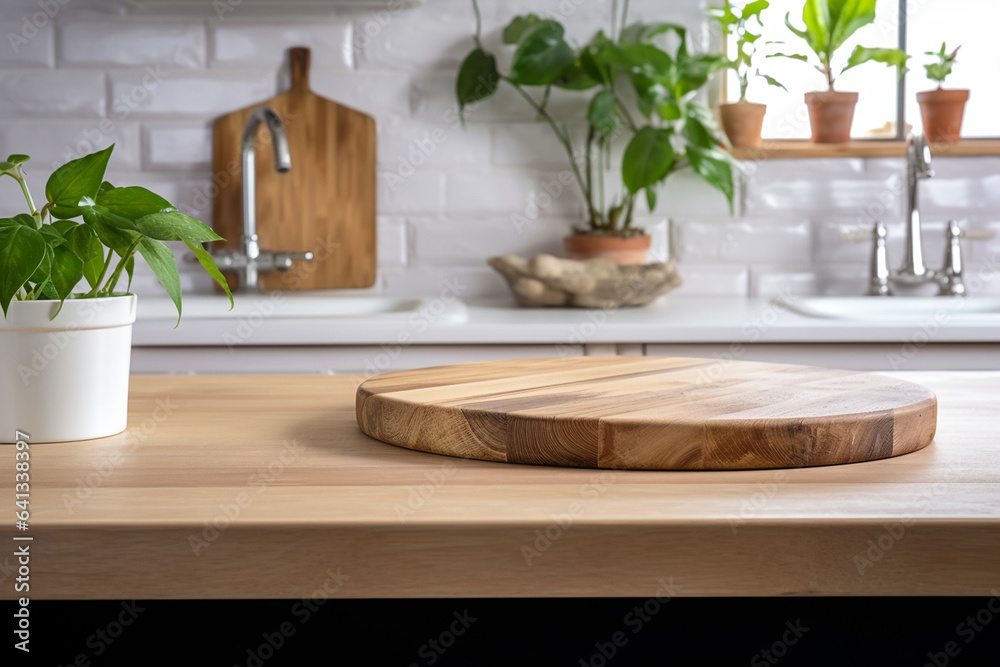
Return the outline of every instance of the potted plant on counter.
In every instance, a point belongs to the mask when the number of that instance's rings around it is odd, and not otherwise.
[[[946,45],[943,41],[939,52],[929,51],[924,55],[934,56],[935,61],[924,66],[929,80],[938,82],[938,88],[918,93],[917,98],[920,107],[925,136],[932,142],[957,143],[961,141],[961,129],[965,107],[971,92],[967,89],[946,89],[942,87],[946,78],[950,75],[960,47],[956,47],[952,52],[948,52]]]
[[[785,23],[790,31],[805,42],[813,57],[803,54],[772,54],[767,57],[786,57],[812,64],[826,78],[827,90],[805,93],[805,99],[809,112],[813,143],[843,143],[849,141],[854,112],[859,93],[835,90],[835,60],[844,44],[862,27],[872,24],[875,19],[876,0],[857,0],[850,2],[828,2],[824,0],[806,0],[802,14],[804,29],[795,28],[790,19],[790,14],[786,14]],[[906,70],[907,55],[902,50],[894,48],[875,48],[858,45],[850,54],[837,76],[864,63],[877,62],[896,67],[901,77]]]
[[[0,164],[0,174],[16,180],[26,201],[26,212],[0,219],[0,306],[4,316],[0,323],[0,369],[3,399],[0,403],[0,442],[15,442],[26,435],[32,443],[88,439],[120,433],[126,426],[131,333],[137,298],[128,292],[137,253],[143,257],[172,299],[181,317],[181,282],[175,258],[165,241],[183,241],[232,300],[226,282],[202,243],[221,240],[207,225],[182,213],[160,196],[142,187],[115,187],[103,179],[114,146],[64,164],[47,179],[44,206],[37,208],[27,185],[23,168],[29,157],[13,154]]]
[[[624,11],[618,25],[624,26],[610,36],[600,31],[581,47],[570,46],[561,23],[531,14],[515,17],[502,32],[503,43],[515,47],[508,73],[499,72],[495,56],[485,49],[480,37],[478,6],[473,2],[477,23],[473,49],[461,64],[456,83],[457,100],[462,111],[494,94],[500,84],[511,86],[550,128],[566,154],[571,174],[582,194],[587,226],[565,240],[571,258],[605,257],[621,263],[644,263],[651,238],[633,224],[637,198],[643,196],[650,212],[657,206],[657,188],[673,173],[688,167],[732,202],[734,181],[728,155],[719,149],[719,140],[709,110],[694,100],[697,91],[726,63],[722,55],[690,53],[685,28],[669,23],[627,25]],[[575,91],[581,96],[581,110],[586,109],[585,129],[577,138],[550,113],[547,104],[552,89]],[[624,144],[618,178],[606,173],[615,145]],[[677,48],[670,53],[659,39],[672,36]]]
[[[763,26],[760,16],[762,11],[769,7],[769,0],[753,0],[739,9],[727,0],[722,6],[709,8],[709,16],[721,26],[724,49],[728,49],[728,42],[731,35],[735,37],[735,57],[728,60],[726,67],[735,71],[739,84],[739,97],[737,102],[719,105],[722,126],[733,147],[756,147],[762,145],[761,132],[767,105],[749,102],[746,97],[751,73],[771,85],[787,90],[784,85],[772,77],[761,72],[754,64],[754,59],[759,55],[756,44],[761,36],[760,30]],[[756,33],[751,23],[756,23]]]

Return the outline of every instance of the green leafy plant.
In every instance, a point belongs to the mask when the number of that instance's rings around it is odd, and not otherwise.
[[[12,300],[58,300],[61,306],[67,298],[97,298],[127,293],[131,284],[136,252],[143,257],[168,293],[178,311],[178,323],[181,312],[181,283],[175,257],[164,241],[183,241],[195,255],[206,272],[226,290],[232,308],[232,296],[224,278],[202,243],[223,240],[203,223],[180,212],[162,197],[142,187],[115,187],[103,178],[113,150],[113,146],[71,161],[55,170],[48,179],[45,189],[46,203],[37,209],[25,180],[24,165],[30,158],[26,155],[12,155],[0,164],[0,175],[10,176],[20,185],[29,211],[0,220],[0,305],[5,316]],[[116,291],[124,273],[127,278],[125,292]],[[82,292],[73,293],[84,279],[87,286]]]
[[[493,95],[501,83],[511,86],[551,129],[565,151],[573,175],[585,199],[589,231],[623,236],[642,232],[632,226],[636,196],[643,192],[650,211],[657,205],[656,189],[671,174],[683,168],[690,168],[723,193],[732,206],[733,190],[732,168],[728,155],[719,149],[720,144],[710,111],[694,100],[697,92],[727,61],[721,54],[691,54],[685,28],[671,23],[627,23],[627,1],[619,19],[615,10],[611,36],[600,30],[585,44],[576,47],[567,42],[564,27],[557,21],[531,14],[514,17],[502,32],[503,43],[515,47],[509,72],[500,73],[495,56],[487,51],[482,44],[478,3],[472,0],[477,22],[473,49],[464,60],[457,75],[456,92],[461,112]],[[552,89],[578,91],[586,99],[586,134],[575,142],[565,124],[557,121],[547,109]],[[605,172],[611,161],[612,143],[627,140],[621,160],[620,178],[623,186],[610,196],[606,196]],[[663,44],[665,38],[673,38],[676,48],[670,52]]]
[[[946,78],[952,73],[953,65],[956,60],[958,52],[961,46],[957,47],[949,54],[947,50],[946,43],[943,41],[939,51],[926,51],[925,55],[936,57],[938,61],[924,65],[928,79],[937,82],[940,89]]]
[[[760,38],[763,25],[760,14],[771,5],[767,0],[754,0],[738,7],[726,0],[723,5],[709,8],[709,16],[718,23],[721,28],[724,45],[728,44],[730,36],[735,36],[735,57],[727,61],[727,67],[735,71],[739,82],[740,92],[738,102],[746,102],[751,71],[756,77],[764,79],[768,84],[787,90],[785,86],[774,78],[761,72],[754,64],[755,57],[759,54],[756,44]]]
[[[790,14],[786,14],[785,23],[790,31],[805,42],[817,61],[812,64],[825,78],[830,92],[834,91],[835,78],[833,61],[839,50],[860,28],[872,24],[875,19],[876,0],[806,0],[802,14],[803,30],[791,24]],[[901,77],[906,70],[906,62],[909,57],[902,50],[894,48],[875,48],[858,45],[852,52],[837,76],[855,67],[868,62],[877,62],[896,67]],[[785,57],[809,63],[812,59],[807,54],[793,54],[777,53],[767,57]]]

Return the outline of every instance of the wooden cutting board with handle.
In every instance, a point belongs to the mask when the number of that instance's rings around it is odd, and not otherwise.
[[[290,49],[291,89],[286,93],[219,118],[214,124],[213,163],[217,192],[213,202],[213,227],[226,241],[221,247],[238,249],[243,231],[242,206],[241,136],[247,119],[255,109],[268,105],[278,114],[286,128],[291,158],[291,170],[283,175],[276,172],[267,128],[260,127],[256,148],[257,227],[262,250],[280,252],[312,252],[316,258],[311,262],[296,262],[291,271],[261,274],[261,289],[363,288],[374,284],[376,277],[376,139],[374,118],[315,94],[309,90],[310,51],[306,48]]]
[[[881,459],[919,450],[932,442],[936,428],[936,397],[921,385],[879,375],[794,365],[688,358],[622,357],[583,357],[484,362],[388,373],[367,380],[357,389],[356,416],[362,431],[379,440],[415,450],[494,461],[563,466],[676,470],[782,468],[828,465]]]

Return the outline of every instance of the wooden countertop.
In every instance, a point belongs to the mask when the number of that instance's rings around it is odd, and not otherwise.
[[[365,437],[354,422],[354,392],[360,378],[329,376],[133,376],[129,431],[109,439],[31,446],[30,532],[31,541],[31,595],[34,599],[392,597],[662,596],[666,586],[684,596],[870,595],[987,595],[1000,584],[1000,436],[997,431],[1000,372],[921,372],[895,375],[928,385],[940,398],[937,441],[924,450],[889,460],[825,468],[723,472],[604,471],[534,467],[449,458],[392,447]],[[13,506],[14,447],[0,447],[3,501]],[[13,598],[11,555],[1,569],[3,598]],[[15,532],[9,512],[0,530],[8,546]]]

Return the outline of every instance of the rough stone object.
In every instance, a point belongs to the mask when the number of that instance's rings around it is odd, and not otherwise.
[[[644,305],[681,285],[682,281],[675,267],[668,263],[621,265],[605,259],[571,260],[543,254],[530,258],[509,254],[488,259],[488,264],[503,276],[520,304],[528,307],[561,306],[592,308],[607,308]]]

